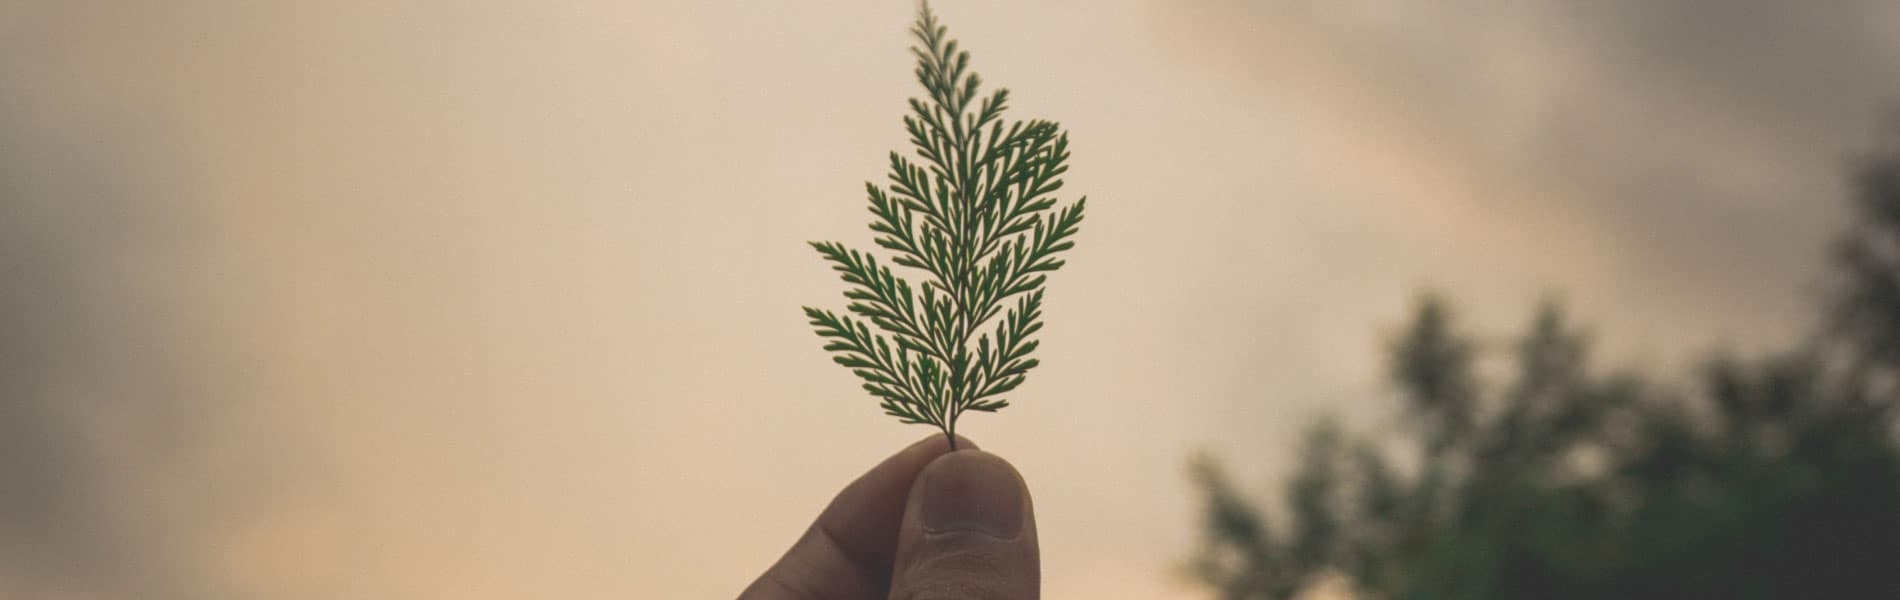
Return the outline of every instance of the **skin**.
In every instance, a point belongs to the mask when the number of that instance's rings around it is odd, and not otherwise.
[[[1034,600],[1039,598],[1040,576],[1038,546],[1032,501],[1021,475],[1005,461],[959,436],[955,452],[943,435],[933,435],[894,454],[845,487],[783,557],[740,594],[740,600]]]

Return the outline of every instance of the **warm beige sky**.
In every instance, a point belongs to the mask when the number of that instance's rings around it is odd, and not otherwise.
[[[731,596],[783,549],[838,486],[926,429],[896,425],[820,352],[797,307],[840,304],[840,285],[801,242],[828,238],[868,247],[861,189],[905,138],[898,120],[911,94],[906,2],[555,1],[127,2],[0,0],[0,258],[10,281],[0,298],[0,595],[59,598],[714,598]],[[1266,486],[1313,415],[1340,410],[1371,431],[1393,427],[1377,381],[1377,349],[1421,287],[1445,288],[1491,333],[1520,323],[1539,294],[1559,291],[1598,332],[1612,362],[1666,369],[1697,348],[1770,346],[1802,331],[1826,235],[1836,223],[1843,159],[1867,143],[1883,102],[1900,98],[1900,10],[1879,1],[1814,11],[1755,1],[1697,13],[1688,1],[1603,3],[1347,2],[941,0],[936,7],[989,81],[1012,87],[1016,118],[1057,118],[1074,137],[1068,189],[1092,198],[1079,247],[1050,285],[1041,367],[1001,415],[973,415],[961,429],[1021,467],[1036,497],[1049,598],[1200,597],[1168,574],[1192,544],[1193,499],[1180,467],[1194,449],[1216,450]]]

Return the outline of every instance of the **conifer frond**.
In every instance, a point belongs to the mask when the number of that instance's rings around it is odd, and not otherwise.
[[[1053,194],[1061,189],[1069,155],[1067,135],[1056,122],[1004,122],[1010,92],[999,88],[983,96],[980,77],[970,69],[970,59],[925,4],[912,28],[917,79],[927,96],[909,100],[910,114],[902,119],[916,156],[891,152],[886,186],[866,182],[875,244],[893,253],[888,263],[922,276],[915,285],[871,255],[835,242],[810,243],[848,285],[846,315],[807,307],[805,313],[837,363],[852,371],[885,411],[902,422],[935,425],[955,444],[955,420],[966,411],[993,412],[1010,404],[1006,398],[1040,362],[1030,356],[1039,345],[1032,336],[1041,328],[1043,288],[1049,273],[1059,269],[1083,218],[1084,198],[1063,206]]]

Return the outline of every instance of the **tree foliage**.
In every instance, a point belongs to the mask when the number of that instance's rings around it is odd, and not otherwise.
[[[1203,544],[1190,562],[1195,578],[1228,599],[1287,599],[1324,577],[1344,576],[1363,596],[1394,599],[1888,597],[1900,589],[1900,469],[1896,381],[1900,379],[1900,146],[1891,146],[1859,166],[1853,203],[1858,218],[1837,244],[1835,293],[1826,307],[1827,327],[1814,341],[1759,359],[1710,356],[1688,386],[1670,390],[1626,373],[1597,373],[1588,366],[1589,339],[1567,322],[1559,305],[1545,303],[1511,352],[1516,369],[1506,382],[1482,381],[1475,366],[1478,345],[1459,328],[1449,305],[1437,297],[1424,298],[1388,356],[1392,384],[1402,393],[1411,425],[1402,454],[1344,434],[1329,420],[1311,430],[1299,470],[1286,484],[1282,525],[1234,491],[1221,470],[1203,459],[1192,470],[1205,499]],[[1401,454],[1421,459],[1417,468],[1397,468]]]
[[[953,441],[956,421],[964,411],[993,412],[1010,404],[1007,397],[1040,362],[1033,357],[1042,320],[1043,288],[1049,274],[1064,266],[1060,255],[1071,248],[1083,217],[1084,198],[1063,206],[1056,197],[1070,157],[1067,134],[1053,121],[1004,121],[1009,90],[981,91],[981,78],[971,70],[969,58],[925,4],[913,28],[916,75],[928,98],[911,100],[904,122],[916,158],[891,152],[886,186],[865,183],[876,244],[893,253],[887,266],[872,255],[831,241],[810,243],[848,285],[845,314],[809,307],[803,310],[835,361],[853,372],[885,411],[905,423],[934,425]],[[915,286],[892,269],[892,264],[924,275]]]

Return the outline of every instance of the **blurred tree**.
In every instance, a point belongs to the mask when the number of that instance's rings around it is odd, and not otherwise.
[[[1886,378],[1900,368],[1900,313],[1894,310],[1900,306],[1900,113],[1895,113],[1895,135],[1888,137],[1886,145],[1861,162],[1855,173],[1853,204],[1857,218],[1837,243],[1836,264],[1840,273],[1839,292],[1835,298],[1832,327],[1829,332],[1851,346],[1855,367],[1887,371]]]
[[[1350,436],[1331,420],[1310,430],[1298,469],[1285,485],[1284,528],[1232,488],[1219,465],[1197,458],[1192,473],[1205,498],[1203,543],[1189,563],[1194,577],[1227,599],[1282,599],[1331,577],[1345,577],[1360,596],[1392,599],[1900,597],[1900,448],[1895,405],[1900,392],[1900,130],[1894,143],[1871,155],[1856,172],[1854,206],[1858,218],[1837,243],[1835,293],[1826,308],[1827,326],[1812,342],[1764,359],[1714,355],[1684,392],[1668,392],[1629,374],[1597,374],[1588,367],[1588,340],[1567,323],[1558,303],[1544,302],[1514,349],[1515,373],[1505,385],[1481,381],[1474,371],[1478,346],[1461,331],[1447,302],[1426,296],[1389,352],[1390,376],[1410,416],[1401,454]],[[1395,467],[1394,458],[1417,458],[1416,468]]]

